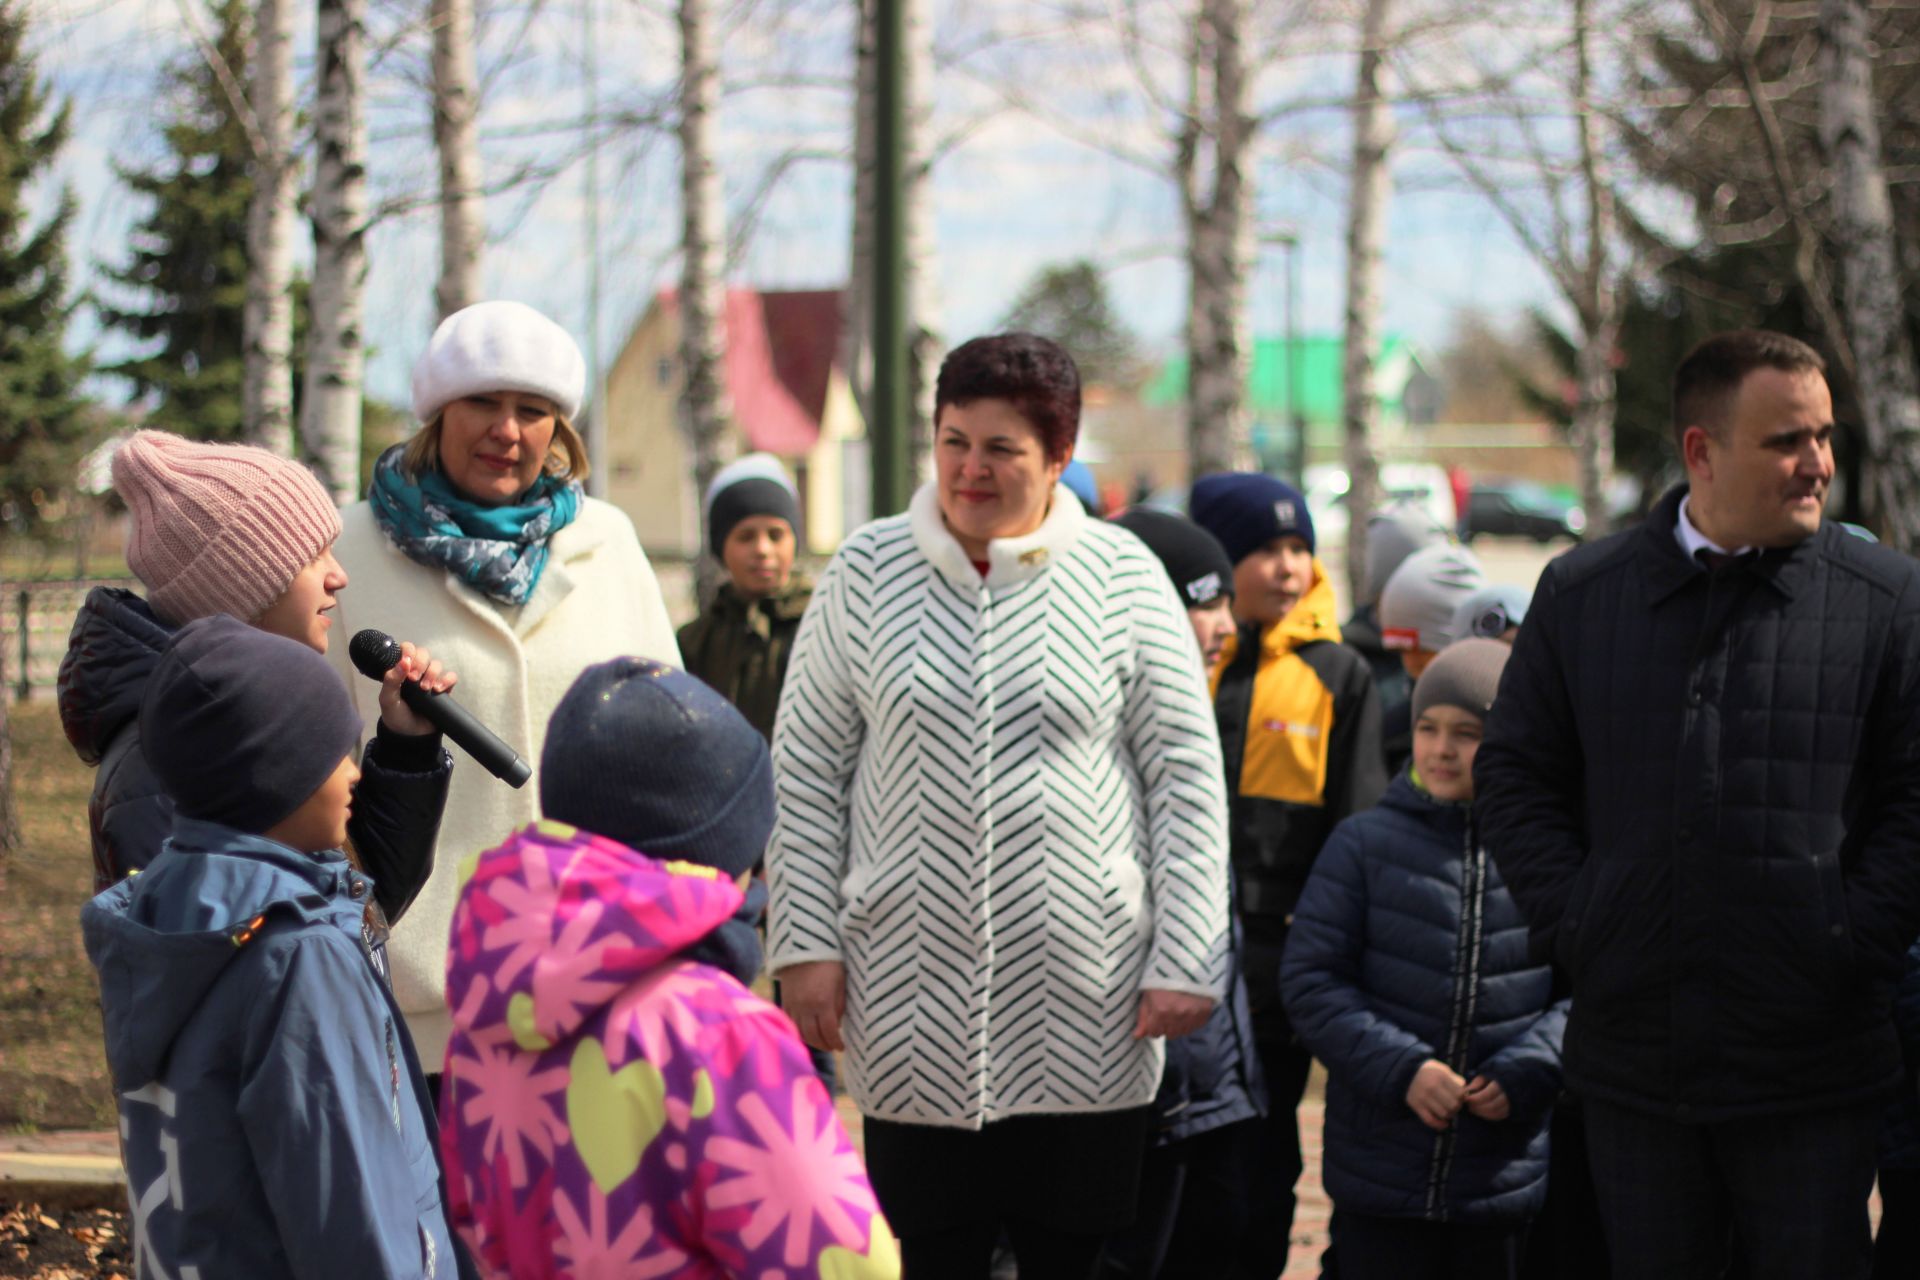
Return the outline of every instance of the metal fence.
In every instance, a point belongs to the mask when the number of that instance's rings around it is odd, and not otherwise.
[[[65,653],[74,617],[89,591],[97,586],[139,587],[131,577],[0,582],[0,670],[4,670],[5,689],[17,700],[50,695],[55,685],[60,661]]]
[[[50,696],[55,688],[59,665],[66,651],[73,619],[89,591],[99,585],[141,590],[139,582],[131,578],[82,578],[0,582],[0,672],[4,678],[5,694],[19,700]],[[693,565],[690,558],[669,553],[650,557],[675,626],[693,617]],[[817,578],[826,561],[822,557],[803,557],[795,569]]]

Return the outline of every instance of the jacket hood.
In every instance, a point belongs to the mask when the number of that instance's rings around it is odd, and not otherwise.
[[[252,940],[264,916],[319,922],[356,919],[363,908],[343,894],[350,868],[341,854],[309,855],[273,841],[193,819],[176,818],[173,837],[152,866],[93,898],[81,911],[86,952],[100,977],[109,1063],[118,1089],[135,1089],[156,1077],[178,1034],[226,968]]]
[[[497,847],[478,856],[453,916],[446,988],[455,1026],[481,1042],[510,1040],[529,1050],[539,1051],[567,1039],[630,986],[725,924],[743,903],[743,892],[725,875],[706,865],[658,861],[612,840],[546,819],[528,826]]]
[[[77,614],[58,676],[58,702],[64,733],[83,761],[90,765],[99,764],[114,736],[136,718],[149,675],[175,630],[157,617],[144,599],[122,588],[96,587],[89,594]]]
[[[1287,651],[1313,641],[1341,642],[1341,632],[1336,620],[1337,603],[1333,587],[1318,556],[1313,558],[1313,577],[1311,585],[1292,609],[1276,623],[1267,628],[1262,638],[1263,646],[1270,651]]]
[[[1435,830],[1458,831],[1465,829],[1471,815],[1471,805],[1438,800],[1413,781],[1413,770],[1410,764],[1394,777],[1379,802],[1381,807],[1400,812]]]

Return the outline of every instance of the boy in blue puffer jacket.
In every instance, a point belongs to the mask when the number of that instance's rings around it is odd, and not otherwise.
[[[149,676],[138,725],[151,766],[174,803],[172,835],[149,867],[98,895],[81,913],[87,953],[97,971],[133,1218],[134,1269],[139,1280],[194,1276],[262,1280],[449,1277],[473,1274],[451,1240],[424,1079],[404,1022],[380,972],[374,882],[342,853],[358,770],[352,758],[361,723],[338,677],[317,650],[221,614],[192,621],[173,635]]]
[[[1545,1198],[1549,1115],[1558,1090],[1567,1002],[1552,1000],[1549,969],[1528,960],[1526,926],[1474,830],[1472,761],[1509,649],[1497,641],[1472,638],[1447,647],[1420,678],[1413,694],[1413,766],[1394,781],[1379,806],[1342,822],[1323,849],[1298,904],[1281,969],[1282,992],[1293,1026],[1328,1070],[1323,1182],[1334,1205],[1341,1280],[1470,1277],[1503,1280],[1515,1275],[1525,1226]]]

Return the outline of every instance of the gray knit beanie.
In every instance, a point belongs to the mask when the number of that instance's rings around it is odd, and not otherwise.
[[[1392,574],[1412,554],[1428,546],[1453,541],[1452,534],[1425,506],[1407,501],[1398,501],[1374,513],[1367,525],[1363,602],[1377,604]]]
[[[1447,544],[1431,546],[1408,556],[1388,580],[1380,599],[1378,618],[1383,645],[1387,650],[1439,652],[1460,637],[1453,632],[1454,618],[1461,604],[1486,583],[1485,574],[1476,556],[1465,547]]]
[[[1436,657],[1416,683],[1412,699],[1412,717],[1415,724],[1428,708],[1441,705],[1457,707],[1484,719],[1494,702],[1503,670],[1512,649],[1500,641],[1471,637],[1450,645]]]
[[[646,658],[623,657],[588,666],[564,695],[550,718],[540,766],[540,800],[544,816],[601,835],[657,859],[677,859],[711,866],[732,877],[752,868],[762,857],[774,823],[774,786],[767,742],[725,698],[688,673]]]

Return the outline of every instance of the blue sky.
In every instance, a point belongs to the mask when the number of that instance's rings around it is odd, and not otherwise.
[[[1158,126],[1095,40],[1071,49],[1014,39],[1010,49],[942,68],[936,99],[936,129],[971,126],[966,139],[935,166],[937,237],[946,334],[954,341],[991,328],[1035,269],[1083,255],[1110,267],[1109,282],[1121,313],[1151,351],[1177,347],[1186,304],[1175,193],[1168,181],[1003,106],[992,80],[1041,82],[1060,67],[1059,111],[1087,110],[1090,131],[1149,157],[1160,147]],[[82,205],[72,252],[77,286],[92,284],[92,264],[121,259],[140,207],[111,174],[112,159],[135,164],[158,154],[156,87],[169,60],[190,54],[180,5],[169,0],[38,0],[36,39],[44,71],[76,106],[75,137],[61,169]],[[1412,152],[1402,164],[1387,240],[1386,326],[1437,347],[1463,307],[1505,316],[1553,300],[1549,281],[1482,202],[1433,177],[1434,161]],[[730,91],[721,111],[722,166],[732,206],[743,205],[775,158],[791,147],[833,152],[843,146],[850,95],[833,85],[739,89],[746,79],[799,70],[817,81],[846,75],[844,5],[825,0],[736,5],[723,37]],[[482,65],[490,78],[483,115],[489,178],[556,158],[559,141],[513,133],[579,111],[579,0],[553,0],[537,12],[493,7],[483,32]],[[1260,226],[1294,230],[1301,242],[1301,324],[1309,331],[1338,329],[1344,301],[1344,121],[1335,113],[1307,114],[1264,140],[1256,174]],[[673,280],[678,215],[672,139],[634,130],[602,148],[600,191],[604,354],[608,356],[656,288]],[[586,192],[579,164],[552,178],[490,200],[487,292],[540,306],[586,341]],[[797,164],[771,197],[733,281],[770,288],[837,284],[846,271],[851,176],[848,162],[837,158]],[[383,220],[369,240],[369,391],[404,404],[409,365],[431,331],[437,231],[427,208]],[[404,40],[376,66],[371,181],[378,201],[426,194],[433,170],[424,99],[415,85],[423,41]],[[654,102],[672,75],[673,34],[664,12],[624,0],[600,0],[601,98],[610,110]],[[1040,10],[1011,0],[955,0],[938,6],[940,42],[955,47],[984,22],[1009,30]],[[1282,322],[1281,251],[1268,249],[1251,285],[1253,326],[1276,333]],[[1269,90],[1281,95],[1349,75],[1350,59],[1332,53],[1295,59]],[[397,6],[375,7],[376,35],[393,30]],[[123,350],[111,336],[98,341],[106,357]],[[99,339],[83,321],[74,340]],[[304,30],[300,75],[309,71]]]

